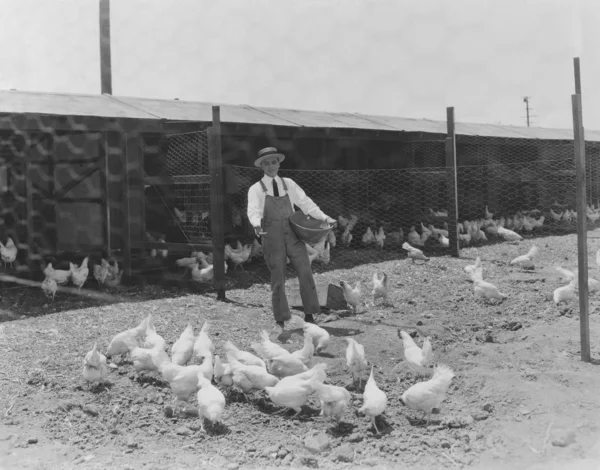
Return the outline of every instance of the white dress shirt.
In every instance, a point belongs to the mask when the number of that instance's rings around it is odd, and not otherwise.
[[[304,214],[310,215],[316,219],[321,220],[326,220],[327,216],[318,207],[292,179],[285,178],[287,190],[291,203],[301,209]],[[248,200],[247,215],[250,222],[253,227],[260,226],[263,217],[265,198],[265,193],[259,181],[250,187],[248,194]],[[268,195],[273,196],[273,180],[274,178],[278,186],[280,196],[285,196],[286,192],[283,187],[282,180],[279,176],[272,178],[265,174],[261,180],[266,186]]]

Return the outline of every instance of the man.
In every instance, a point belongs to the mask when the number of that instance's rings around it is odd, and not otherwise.
[[[286,157],[273,147],[261,149],[254,164],[265,172],[260,181],[251,186],[248,192],[248,205],[247,214],[257,236],[262,238],[264,257],[271,274],[272,306],[278,333],[282,333],[285,323],[291,316],[285,292],[286,256],[289,258],[298,275],[300,290],[305,316],[305,321],[314,323],[313,315],[320,312],[320,305],[305,244],[296,236],[289,222],[289,216],[294,212],[293,205],[299,207],[303,213],[332,224],[336,221],[323,213],[318,207],[293,180],[277,176],[280,164]]]

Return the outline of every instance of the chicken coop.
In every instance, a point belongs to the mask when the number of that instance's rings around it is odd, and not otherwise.
[[[338,249],[330,267],[347,259],[356,263],[397,257],[402,252],[398,238],[433,223],[441,228],[449,204],[448,169],[446,162],[446,122],[381,116],[289,110],[248,106],[220,105],[221,117],[219,185],[215,192],[209,161],[213,103],[121,97],[109,95],[81,95],[4,91],[0,93],[0,186],[3,198],[0,241],[13,237],[19,249],[15,270],[22,273],[37,271],[49,257],[79,260],[86,254],[120,258],[128,274],[146,269],[148,259],[159,267],[173,264],[173,258],[194,250],[211,250],[216,225],[226,243],[249,243],[253,236],[245,215],[247,189],[263,175],[252,163],[262,147],[273,146],[287,155],[280,174],[294,179],[325,212],[333,217],[357,218],[353,239]],[[512,214],[518,211],[538,211],[549,219],[543,227],[551,227],[550,208],[575,207],[575,178],[572,131],[460,123],[456,125],[457,191],[460,220],[481,218],[487,209],[498,214]],[[600,132],[586,130],[588,200],[600,206]],[[213,224],[214,197],[219,197],[219,224]],[[380,248],[374,234],[381,230],[390,235]]]

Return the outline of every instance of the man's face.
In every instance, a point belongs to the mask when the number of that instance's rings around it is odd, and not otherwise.
[[[276,176],[280,165],[278,157],[269,157],[261,162],[261,166],[265,174],[270,177],[273,178]]]

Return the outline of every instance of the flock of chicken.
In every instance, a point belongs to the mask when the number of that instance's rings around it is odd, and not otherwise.
[[[301,349],[291,352],[270,340],[267,331],[261,331],[261,340],[250,345],[256,354],[238,349],[231,341],[225,341],[223,346],[228,362],[222,362],[219,356],[214,354],[215,348],[209,333],[209,322],[205,321],[197,337],[190,323],[172,345],[169,358],[166,341],[157,333],[150,314],[138,326],[115,335],[110,342],[105,355],[99,352],[96,343],[83,359],[83,376],[87,383],[106,383],[109,369],[106,358],[128,354],[138,375],[142,371],[158,372],[169,385],[174,397],[176,409],[196,395],[202,431],[205,418],[213,424],[221,422],[226,404],[225,395],[216,385],[225,390],[236,389],[250,401],[248,394],[254,391],[264,391],[274,404],[283,407],[282,412],[292,409],[298,415],[314,393],[320,402],[321,416],[339,422],[350,405],[351,395],[346,388],[327,383],[326,364],[321,362],[311,363],[317,354],[328,346],[332,340],[328,332],[317,325],[300,320],[305,341]],[[428,416],[428,425],[433,408],[439,408],[454,374],[449,367],[439,363],[432,371],[433,351],[429,337],[425,338],[421,349],[407,332],[399,330],[398,333],[404,344],[404,356],[409,368],[419,376],[430,376],[428,380],[416,383],[403,392],[402,400],[405,405]],[[387,395],[377,386],[372,365],[363,393],[363,403],[358,412],[369,417],[374,429],[379,434],[375,418],[384,412],[388,404]],[[368,366],[364,347],[352,338],[346,336],[346,363],[354,381],[358,378],[360,386]]]
[[[46,277],[41,284],[42,290],[48,299],[54,299],[59,285],[63,286],[68,284],[69,280],[80,291],[87,280],[89,275],[89,269],[88,265],[89,257],[85,257],[79,266],[70,262],[70,270],[55,269],[51,262],[47,264],[43,272]],[[117,261],[113,260],[112,264],[103,258],[100,264],[93,265],[93,275],[99,285],[105,285],[109,287],[115,287],[120,285],[124,270],[120,270]]]

